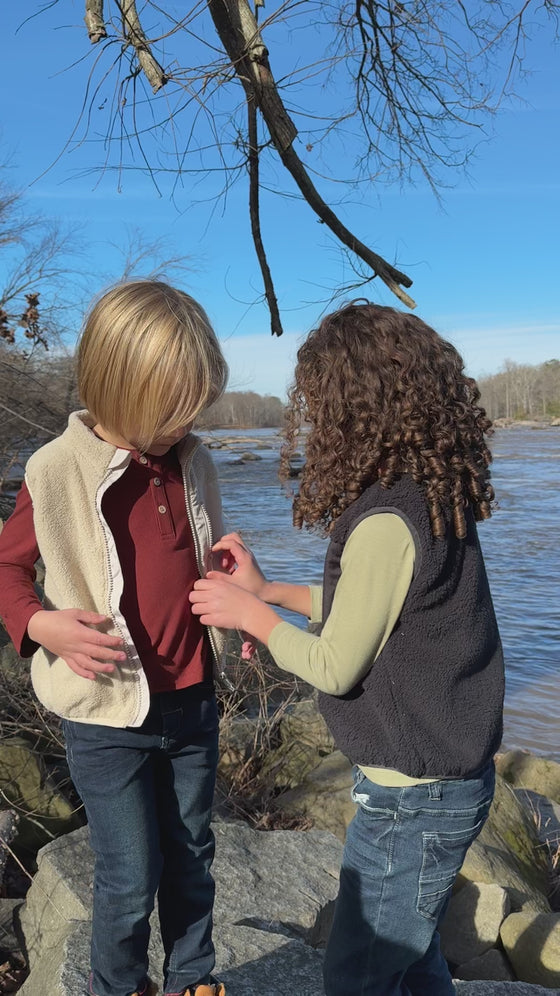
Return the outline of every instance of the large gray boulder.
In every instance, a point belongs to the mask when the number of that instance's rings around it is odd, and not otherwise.
[[[516,977],[507,958],[501,950],[493,948],[480,955],[457,967],[455,973],[460,980],[470,980],[516,981]]]
[[[560,993],[560,913],[541,914],[525,912],[513,913],[504,920],[501,929],[501,938],[504,948],[518,979],[553,988]]]
[[[341,845],[331,834],[322,831],[298,832],[279,831],[264,833],[255,831],[243,824],[219,823],[213,825],[217,840],[216,858],[213,869],[216,882],[215,933],[218,975],[227,984],[228,996],[278,996],[288,987],[311,996],[322,996],[321,955],[316,946],[325,943],[338,886]],[[25,996],[83,996],[87,986],[93,867],[93,860],[85,827],[44,847],[38,857],[38,869],[20,918],[32,970],[20,993]],[[154,917],[150,958],[152,976],[159,982],[163,956],[157,923]]]
[[[481,956],[495,946],[500,936],[500,928],[510,909],[508,893],[498,885],[468,883],[460,891],[453,895],[440,928],[441,946],[443,954],[449,962],[455,965],[461,965]]]

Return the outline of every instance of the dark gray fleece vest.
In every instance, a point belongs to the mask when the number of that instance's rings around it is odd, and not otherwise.
[[[406,475],[388,489],[374,483],[346,510],[334,526],[324,566],[323,622],[329,613],[340,572],[340,559],[347,538],[362,518],[387,510],[401,516],[411,531],[416,547],[414,577],[398,621],[388,641],[366,676],[345,696],[319,695],[319,706],[338,746],[353,763],[394,768],[412,777],[466,777],[479,771],[499,748],[501,739],[504,673],[501,643],[472,511],[467,510],[467,537],[459,541],[450,526],[444,539],[433,538],[427,505],[422,489]]]

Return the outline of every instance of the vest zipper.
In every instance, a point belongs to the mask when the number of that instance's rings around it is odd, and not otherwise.
[[[206,577],[206,566],[204,562],[198,533],[195,526],[191,502],[191,490],[189,484],[190,467],[198,445],[190,455],[188,465],[181,466],[183,478],[185,501],[187,516],[193,539],[198,569],[201,577]],[[220,654],[212,628],[207,626],[207,632],[214,660],[214,669],[222,684],[231,692],[235,691],[235,687],[227,675],[222,663]],[[206,522],[209,540],[209,550],[211,551],[214,539],[211,521],[202,502],[200,508]]]

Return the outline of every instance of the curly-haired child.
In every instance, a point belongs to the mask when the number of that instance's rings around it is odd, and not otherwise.
[[[267,581],[237,533],[226,536],[216,546],[234,557],[238,568],[227,578],[212,574],[194,585],[193,610],[205,624],[240,627],[268,645],[277,664],[319,688],[319,705],[338,745],[354,764],[354,798],[358,809],[347,833],[333,925],[325,956],[324,979],[327,996],[358,992],[363,996],[451,996],[455,990],[439,944],[438,927],[466,851],[485,823],[494,791],[493,755],[501,744],[503,689],[502,650],[475,522],[490,517],[493,494],[488,469],[491,458],[485,439],[491,425],[480,405],[476,383],[465,375],[458,351],[416,316],[358,301],[326,317],[300,347],[290,402],[281,470],[287,480],[291,455],[304,437],[306,458],[294,507],[294,525],[319,526],[330,535],[322,589]],[[271,605],[292,609],[324,624],[319,637],[281,620]]]

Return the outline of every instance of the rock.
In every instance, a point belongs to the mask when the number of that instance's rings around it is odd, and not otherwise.
[[[508,893],[498,885],[468,883],[452,896],[444,919],[439,928],[442,951],[447,961],[457,966],[479,957],[495,945],[500,935],[500,927],[510,908]]]
[[[235,460],[230,461],[234,465],[244,464],[248,462],[258,461],[264,459],[259,454],[251,452],[244,452]]]
[[[217,885],[216,890],[215,919],[217,923],[233,923],[271,932],[277,929],[302,938],[310,945],[316,946],[325,942],[334,903],[338,890],[338,875],[342,850],[338,841],[330,834],[320,831],[299,832],[289,831],[258,832],[245,825],[221,823],[215,826],[216,854],[213,870]]]
[[[266,784],[272,798],[279,793],[299,786],[324,757],[333,751],[334,743],[331,735],[313,700],[305,699],[278,710],[279,721],[258,717],[253,718],[242,713],[222,717],[220,727],[220,745],[221,751],[218,771],[222,790],[235,780],[236,772],[251,765],[254,761],[259,745],[266,743],[266,751],[258,778]]]
[[[72,932],[78,922],[88,920],[91,915],[93,887],[93,856],[90,848],[87,826],[50,843],[39,852],[37,859],[38,869],[28,893],[25,904],[20,913],[20,922],[25,941],[29,965],[32,971],[48,950],[54,950],[66,936]]]
[[[9,846],[15,838],[17,831],[18,815],[13,809],[0,809],[0,886],[3,883],[4,873],[9,852]]]
[[[544,988],[540,986],[535,986],[521,982],[479,981],[457,981],[455,984],[456,996],[560,996],[559,991],[555,989]]]
[[[213,872],[216,880],[215,935],[218,974],[227,986],[229,996],[278,996],[289,980],[295,991],[312,996],[322,996],[321,957],[315,946],[324,943],[329,928],[338,885],[341,844],[331,835],[321,831],[260,833],[243,824],[214,823],[217,845]],[[86,827],[48,845],[39,853],[38,868],[21,919],[30,958],[31,974],[20,991],[21,996],[78,996],[87,990],[93,863]],[[153,918],[150,953],[151,973],[159,982],[163,954],[156,917]]]
[[[0,743],[0,790],[4,799],[16,809],[20,817],[16,842],[21,847],[32,853],[53,838],[79,826],[82,820],[48,776],[41,756],[21,737]]]
[[[492,948],[483,954],[460,966],[455,971],[456,976],[463,980],[483,980],[506,981],[515,981],[515,976],[510,964],[502,951]]]
[[[269,776],[273,781],[276,789],[283,790],[294,789],[301,785],[310,774],[321,762],[323,758],[333,752],[334,742],[326,724],[313,700],[304,700],[290,705],[279,723],[278,733],[279,745],[269,753],[263,768],[263,776]]]
[[[459,885],[467,880],[481,883],[498,884],[508,891],[513,911],[524,910],[547,913],[552,909],[547,898],[549,887],[549,868],[546,854],[540,843],[535,825],[509,785],[497,774],[495,796],[488,819],[481,833],[468,850],[458,881]]]
[[[0,960],[4,960],[5,956],[12,953],[21,951],[21,943],[16,930],[16,925],[17,915],[23,903],[22,898],[0,898]]]
[[[501,941],[518,979],[556,989],[560,993],[560,914],[554,913],[544,914],[540,913],[520,912],[512,914],[505,919],[500,932]]]
[[[314,700],[308,699],[291,704],[287,709],[280,723],[280,734],[282,742],[289,743],[296,741],[302,744],[309,745],[317,748],[320,753],[325,754],[331,753],[334,748],[334,740],[323,717],[319,711]]]
[[[538,757],[520,750],[512,750],[496,757],[496,769],[505,780],[515,788],[522,788],[531,790],[560,804],[560,763],[544,757]]]
[[[302,815],[310,819],[315,827],[330,831],[344,842],[347,827],[354,815],[356,807],[350,796],[352,784],[351,765],[345,756],[338,750],[322,759],[297,787],[281,795],[277,801],[278,808],[289,814]]]

